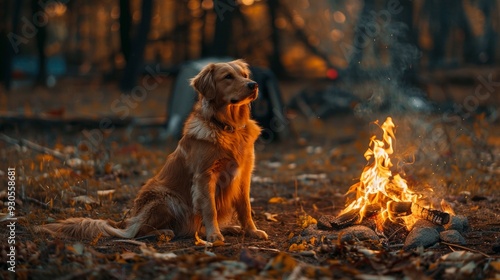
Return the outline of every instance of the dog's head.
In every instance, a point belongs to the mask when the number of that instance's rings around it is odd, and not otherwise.
[[[242,60],[236,60],[226,63],[212,63],[203,68],[200,73],[191,80],[191,84],[198,93],[204,98],[217,106],[232,105],[240,105],[247,104],[256,99],[258,94],[258,84],[249,78],[250,72],[248,68],[248,64]]]

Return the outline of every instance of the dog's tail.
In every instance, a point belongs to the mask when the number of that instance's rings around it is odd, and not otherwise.
[[[85,218],[71,218],[53,223],[44,225],[37,227],[37,230],[50,233],[51,235],[61,237],[61,236],[82,239],[91,239],[100,235],[103,236],[113,236],[123,238],[132,238],[136,236],[139,231],[142,224],[140,217],[136,216],[127,220],[125,229],[117,226],[117,223],[109,220],[105,220]]]

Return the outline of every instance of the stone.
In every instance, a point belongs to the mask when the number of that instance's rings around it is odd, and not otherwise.
[[[414,227],[410,232],[407,237],[405,241],[403,249],[407,250],[414,249],[421,246],[425,248],[429,247],[439,242],[440,238],[439,232],[435,228],[427,227]]]
[[[467,217],[460,215],[456,215],[458,216],[452,216],[450,221],[449,223],[445,225],[445,229],[448,230],[456,230],[460,233],[464,233],[465,232],[469,229],[469,225]]]
[[[329,230],[327,231],[318,229],[317,224],[313,224],[301,231],[302,232],[298,235],[294,236],[290,239],[290,243],[300,243],[304,240],[309,240],[313,237],[318,238],[318,239],[324,236],[326,238],[331,239],[329,240],[334,240],[338,239],[338,235],[339,235],[338,231],[333,230]]]
[[[444,226],[438,225],[430,221],[422,219],[420,219],[416,221],[412,228],[413,231],[413,229],[422,228],[432,228],[436,230],[438,232],[445,230]]]
[[[440,239],[445,242],[461,245],[465,245],[466,243],[466,241],[464,237],[456,230],[447,230],[440,232]]]
[[[380,239],[376,233],[371,229],[365,226],[359,225],[355,225],[357,226],[353,226],[346,228],[340,232],[339,236],[340,238],[340,242],[361,241],[370,240],[375,241],[379,241]]]
[[[331,223],[335,218],[334,216],[330,215],[322,215],[317,221],[317,228],[323,230],[332,230],[333,228],[331,224]]]

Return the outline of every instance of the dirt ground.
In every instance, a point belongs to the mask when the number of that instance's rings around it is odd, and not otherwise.
[[[141,185],[161,168],[165,158],[176,146],[175,140],[145,142],[140,139],[155,139],[159,132],[159,127],[140,127],[119,129],[110,134],[104,134],[105,143],[93,149],[82,145],[83,133],[78,127],[23,124],[19,125],[4,124],[2,133],[16,139],[24,138],[79,160],[69,163],[22,146],[0,141],[0,185],[8,186],[8,167],[16,169],[16,275],[18,279],[187,279],[305,278],[374,279],[397,279],[405,277],[411,279],[498,279],[500,272],[500,195],[500,123],[489,121],[479,114],[460,123],[443,123],[439,114],[412,115],[400,113],[392,116],[396,125],[396,142],[393,169],[406,178],[414,189],[434,189],[430,198],[447,200],[456,213],[468,217],[470,228],[464,235],[468,244],[461,246],[440,243],[429,248],[403,251],[401,241],[382,238],[382,242],[368,241],[340,242],[326,232],[319,233],[316,239],[302,240],[304,229],[314,227],[315,220],[325,214],[336,215],[345,207],[347,189],[357,181],[366,162],[363,156],[371,135],[378,133],[378,128],[371,122],[378,119],[382,122],[388,114],[373,114],[369,119],[346,115],[335,116],[326,120],[308,120],[296,114],[290,116],[291,136],[280,142],[256,144],[257,157],[251,193],[253,213],[257,226],[268,233],[270,240],[264,241],[228,234],[222,246],[208,247],[197,245],[194,238],[170,239],[161,235],[131,241],[100,237],[90,240],[57,239],[34,231],[35,226],[70,217],[90,217],[119,221],[125,217]],[[106,105],[118,96],[111,89],[112,95],[101,94],[100,101],[80,94],[51,99],[49,90],[35,96],[36,102],[30,101],[28,94],[19,92],[16,98],[9,97],[8,105],[18,111],[39,113],[63,108],[66,114],[93,115],[106,111]],[[7,242],[10,232],[7,228],[8,194],[3,190],[0,195],[3,200],[1,240],[1,274],[5,280],[15,275],[7,270],[9,246]],[[155,92],[133,113],[146,118],[162,116],[166,98]],[[85,98],[92,99],[90,106]]]

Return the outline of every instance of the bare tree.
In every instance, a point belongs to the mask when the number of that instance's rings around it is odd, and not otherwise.
[[[130,57],[131,41],[130,42],[131,22],[130,0],[119,0],[120,14],[119,18],[120,28],[120,41],[121,51],[123,55],[126,62],[128,62]]]
[[[46,25],[41,25],[37,27],[38,30],[36,34],[36,44],[38,64],[37,75],[35,81],[35,85],[39,85],[46,86],[47,72],[46,68],[47,66],[47,58],[45,48],[47,37],[47,30]],[[34,18],[38,15],[42,15],[46,1],[42,1],[32,0],[32,17]]]
[[[9,41],[5,42],[6,46],[5,59],[3,67],[4,79],[4,83],[6,90],[10,90],[12,85],[12,64],[13,58],[16,53],[13,45],[9,45]],[[23,2],[22,0],[17,0],[19,1],[14,1],[14,8],[11,23],[11,33],[17,35],[19,28],[19,24],[20,20],[21,10]],[[9,30],[5,30],[7,34]],[[9,9],[5,9],[6,12]],[[9,4],[4,4],[7,5]]]
[[[147,42],[149,31],[150,31],[152,15],[153,5],[153,0],[143,0],[142,3],[141,20],[137,29],[132,43],[130,56],[125,68],[125,69],[120,85],[120,89],[123,91],[130,91],[134,86],[136,82],[137,78],[141,72],[141,68],[143,63],[144,56],[144,52]]]

